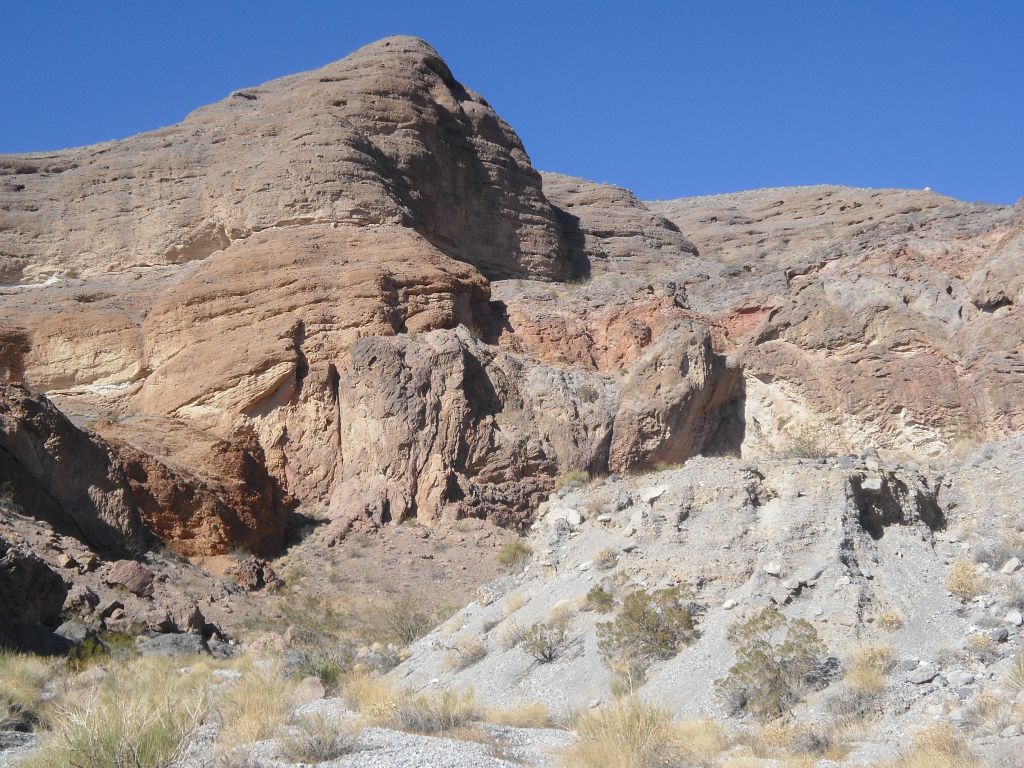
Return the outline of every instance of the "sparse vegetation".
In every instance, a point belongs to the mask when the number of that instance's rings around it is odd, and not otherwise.
[[[292,697],[296,683],[284,676],[280,665],[259,662],[243,665],[239,679],[226,687],[217,698],[216,706],[221,724],[219,738],[222,744],[232,746],[271,738],[278,734],[292,713]]]
[[[354,752],[358,747],[361,728],[356,724],[328,718],[319,713],[300,718],[287,729],[281,741],[281,749],[286,758],[292,762],[316,764],[336,759]]]
[[[881,764],[876,768],[981,768],[981,763],[973,754],[966,743],[949,725],[938,724],[930,726],[914,735],[912,747],[895,760]]]
[[[202,722],[208,706],[204,675],[199,672],[178,672],[181,661],[146,659],[122,665],[113,669],[97,683],[72,687],[46,710],[43,721],[45,728],[39,738],[39,749],[19,765],[26,768],[162,768],[171,764],[180,754],[187,740]]]
[[[879,614],[876,622],[880,629],[890,632],[895,632],[902,628],[904,624],[904,619],[901,613],[894,609],[888,609]]]
[[[624,599],[619,613],[612,622],[598,625],[599,649],[606,660],[624,656],[633,657],[647,661],[672,658],[696,637],[696,628],[687,603],[691,595],[688,587],[682,585],[649,593],[641,590],[633,592]]]
[[[1024,692],[1024,653],[1018,653],[1014,658],[1012,663],[1004,678],[1003,684],[1007,691],[1016,696]]]
[[[588,592],[584,601],[584,608],[599,613],[608,613],[614,608],[614,597],[612,593],[599,584],[592,587]]]
[[[399,730],[426,734],[439,733],[463,726],[480,717],[482,711],[472,691],[457,692],[449,690],[423,692],[394,688],[384,679],[361,675],[350,680],[345,691],[349,703],[374,724]]]
[[[809,685],[809,677],[819,665],[826,650],[813,626],[805,620],[789,620],[776,609],[767,609],[739,626],[734,633],[737,660],[726,677],[715,683],[719,694],[730,708],[736,711],[748,711],[765,720],[777,718],[798,702]]]
[[[529,702],[506,708],[489,708],[484,713],[483,719],[487,722],[495,725],[525,728],[543,728],[549,726],[551,717],[547,705],[542,702]]]
[[[521,594],[514,592],[506,598],[502,606],[502,612],[503,616],[508,617],[515,613],[522,608],[525,603],[525,601]]]
[[[517,621],[509,619],[504,622],[498,633],[498,642],[501,649],[507,651],[519,645],[526,637],[529,631],[527,627]]]
[[[570,470],[556,477],[555,484],[556,490],[561,491],[576,487],[580,487],[590,482],[591,477],[588,472],[581,470]]]
[[[527,561],[532,554],[532,549],[519,539],[512,539],[505,543],[499,550],[497,556],[497,561],[500,566],[507,569],[512,569],[520,567]]]
[[[955,596],[964,601],[970,600],[980,594],[983,585],[983,581],[974,564],[966,560],[957,560],[952,563],[947,581],[947,588]]]
[[[717,726],[709,721],[693,721],[673,725],[670,713],[629,696],[599,710],[578,717],[572,725],[579,739],[561,754],[561,763],[564,768],[655,768],[678,765],[710,765],[727,746],[727,741]]]
[[[53,673],[53,664],[42,658],[0,650],[0,721],[19,721],[29,725],[38,719],[45,685]]]
[[[571,612],[566,608],[557,606],[547,618],[536,624],[527,631],[520,644],[523,650],[540,663],[551,663],[567,649],[570,640],[568,630],[572,617]]]
[[[895,663],[892,647],[884,644],[865,644],[855,649],[845,676],[845,682],[851,689],[872,692],[882,691],[885,687],[887,674],[891,671]]]
[[[607,547],[600,550],[594,557],[592,562],[595,568],[602,571],[609,570],[615,566],[617,562],[617,556],[614,551]]]
[[[445,661],[445,668],[452,671],[461,671],[482,660],[486,655],[486,648],[482,642],[474,638],[464,638],[457,643],[450,650]]]

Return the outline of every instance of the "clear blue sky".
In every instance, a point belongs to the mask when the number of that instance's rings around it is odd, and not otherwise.
[[[1008,203],[1024,195],[1024,3],[1017,0],[861,0],[649,2],[434,2],[191,1],[145,2],[4,0],[0,4],[0,153],[51,149],[117,138],[178,121],[189,111],[239,88],[339,59],[361,45],[389,34],[417,34],[434,44],[462,82],[482,93],[519,132],[536,166],[627,186],[645,198],[663,198],[778,185],[832,183],[882,187],[926,187],[964,199]]]

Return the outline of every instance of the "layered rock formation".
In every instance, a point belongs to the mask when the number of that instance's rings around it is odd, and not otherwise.
[[[864,450],[939,454],[956,444],[1021,430],[1021,208],[961,204],[929,193],[805,187],[646,205],[626,190],[534,170],[516,134],[483,99],[459,84],[429,44],[403,36],[374,43],[327,67],[240,91],[171,127],[96,147],[0,158],[0,377],[43,393],[96,434],[85,438],[120,475],[94,506],[113,494],[125,511],[92,515],[122,521],[116,533],[132,546],[157,537],[189,557],[222,553],[237,545],[268,553],[283,542],[287,507],[297,503],[325,510],[340,534],[361,521],[375,526],[415,516],[427,522],[473,515],[523,525],[561,472],[630,472],[683,461],[701,453]]]

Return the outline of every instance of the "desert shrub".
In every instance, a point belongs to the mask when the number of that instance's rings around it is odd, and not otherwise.
[[[591,478],[588,472],[581,470],[570,470],[559,475],[555,481],[555,488],[559,491],[582,486],[588,483]]]
[[[578,717],[573,724],[578,740],[561,753],[561,763],[564,768],[656,768],[678,765],[708,765],[724,750],[726,743],[719,729],[710,721],[694,721],[673,725],[670,713],[631,697],[619,700],[608,706]]]
[[[363,715],[371,722],[378,724],[385,724],[389,722],[397,705],[398,693],[385,679],[364,673],[354,674],[347,678],[343,687],[344,699],[353,709]]]
[[[523,728],[544,728],[550,724],[551,717],[547,705],[542,702],[528,702],[514,706],[505,708],[489,708],[484,713],[484,721],[496,725]]]
[[[501,649],[507,651],[520,645],[529,633],[529,629],[517,621],[513,620],[506,620],[502,626],[498,633],[498,644]]]
[[[30,768],[162,768],[173,763],[180,755],[187,741],[202,722],[207,710],[206,679],[202,673],[180,673],[181,660],[147,659],[126,664],[116,668],[95,684],[70,689],[47,710],[37,752],[18,765]]]
[[[595,568],[604,571],[609,570],[615,566],[617,562],[617,555],[609,548],[602,548],[594,557],[592,562]]]
[[[1013,608],[1024,611],[1024,583],[1018,580],[1014,580],[1007,583],[1002,600],[1003,604],[1009,608]]]
[[[844,684],[830,691],[824,703],[825,710],[835,718],[838,727],[855,724],[880,713],[883,694],[882,690],[873,689],[853,688]]]
[[[902,628],[904,624],[904,620],[902,614],[898,611],[894,609],[888,609],[879,614],[876,624],[882,629],[889,632],[894,632]]]
[[[599,394],[596,388],[588,384],[583,384],[577,389],[577,393],[581,401],[585,403],[593,403],[597,401],[599,397]]]
[[[24,721],[30,723],[38,719],[44,688],[53,673],[53,665],[43,658],[0,650],[0,721],[11,719]]]
[[[982,633],[976,633],[968,636],[967,641],[967,648],[969,651],[969,657],[987,664],[993,663],[1000,658],[999,645],[986,634]]]
[[[895,664],[892,647],[885,644],[864,644],[855,649],[845,676],[845,682],[851,689],[871,691],[880,691],[884,689],[886,682],[885,678]]]
[[[733,638],[736,645],[736,662],[725,677],[716,682],[716,690],[733,711],[748,711],[763,719],[773,719],[781,715],[798,702],[809,685],[808,678],[820,665],[826,650],[813,626],[805,620],[789,620],[776,609],[767,609],[737,627]]]
[[[606,660],[629,656],[649,661],[672,658],[696,637],[695,625],[686,602],[690,596],[689,589],[683,585],[650,593],[640,590],[627,595],[618,614],[613,621],[597,626],[599,650]]]
[[[797,431],[789,435],[785,441],[775,451],[776,455],[783,458],[824,458],[836,455],[836,446],[838,437],[832,428],[819,428],[806,424]]]
[[[125,631],[104,631],[99,636],[91,635],[87,637],[70,651],[68,657],[69,668],[76,671],[82,671],[96,664],[105,664],[112,658],[122,661],[139,657],[136,645],[137,633]]]
[[[288,720],[293,710],[292,697],[296,684],[284,676],[281,666],[276,664],[249,664],[243,665],[240,678],[220,691],[215,703],[221,723],[219,737],[222,744],[235,745],[264,740],[274,737]]]
[[[982,763],[974,756],[966,742],[948,724],[937,724],[925,728],[914,735],[912,746],[896,759],[882,764],[877,768],[981,768]]]
[[[599,613],[608,613],[614,608],[614,598],[612,593],[604,588],[600,585],[594,585],[587,593],[584,603],[584,608]]]
[[[947,588],[955,596],[965,601],[975,597],[982,591],[983,581],[974,564],[964,560],[957,560],[952,563],[947,581]]]
[[[551,663],[564,652],[569,644],[568,628],[571,621],[571,613],[565,609],[555,608],[549,617],[529,628],[520,644],[523,650],[540,663]]]
[[[362,627],[364,638],[370,641],[403,646],[409,645],[425,635],[437,624],[447,617],[442,617],[443,609],[439,612],[430,610],[420,601],[409,595],[404,595],[395,599],[374,603],[365,614]]]
[[[359,747],[360,728],[355,724],[328,718],[320,713],[299,718],[286,732],[281,741],[281,749],[286,758],[292,762],[315,764],[333,760],[352,753]]]
[[[519,539],[512,539],[504,544],[499,550],[497,556],[497,561],[500,566],[510,569],[521,567],[528,559],[532,554],[532,549]]]
[[[611,673],[610,690],[614,698],[619,698],[637,693],[646,680],[646,673],[650,663],[647,659],[639,657],[624,650],[613,657],[605,657],[606,665]]]
[[[459,641],[454,647],[450,649],[445,661],[446,670],[461,671],[475,664],[484,658],[487,652],[483,643],[475,638],[467,638]]]
[[[744,737],[743,741],[749,752],[758,758],[767,759],[777,759],[785,754],[798,764],[811,763],[820,758],[825,758],[839,763],[848,751],[840,742],[835,728],[830,723],[800,724],[785,720],[776,720],[765,725],[754,733]]]

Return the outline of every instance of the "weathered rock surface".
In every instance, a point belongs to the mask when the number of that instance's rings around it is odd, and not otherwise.
[[[375,526],[417,517],[426,522],[480,515],[523,526],[561,472],[638,471],[708,453],[836,453],[868,450],[938,456],[955,445],[992,439],[1024,429],[1020,260],[1024,208],[964,204],[926,192],[811,187],[644,204],[622,188],[534,171],[519,139],[482,99],[457,82],[431,46],[401,36],[374,43],[329,66],[237,92],[165,129],[98,146],[0,159],[0,376],[44,392],[78,420],[90,419],[120,471],[121,508],[106,500],[100,519],[136,548],[155,536],[189,557],[221,554],[238,545],[265,556],[281,543],[292,499],[329,509],[339,536],[361,521]]]
[[[68,590],[62,578],[34,554],[10,545],[7,541],[0,539],[0,614],[7,622],[54,627],[60,623],[61,612]]]

